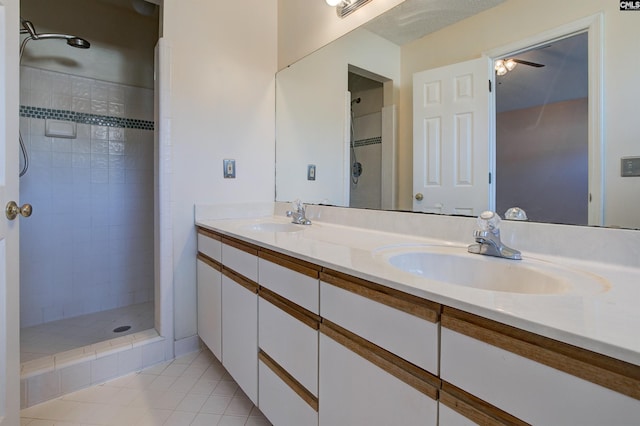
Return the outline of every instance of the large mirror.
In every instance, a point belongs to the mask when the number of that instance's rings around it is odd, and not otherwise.
[[[304,202],[365,208],[409,210],[450,214],[472,215],[491,207],[503,215],[507,207],[522,207],[531,221],[640,229],[640,167],[640,144],[634,140],[633,112],[640,90],[623,82],[633,81],[640,59],[625,48],[630,35],[640,36],[640,28],[634,14],[618,10],[618,5],[576,0],[526,2],[493,0],[480,2],[467,0],[407,0],[395,8],[279,72],[276,79],[276,201],[290,201],[300,197]],[[416,114],[422,95],[430,96],[430,71],[444,70],[444,75],[467,75],[466,71],[449,71],[451,67],[474,62],[480,73],[475,80],[456,79],[455,89],[471,92],[488,89],[483,72],[493,85],[491,94],[480,100],[480,115],[455,118],[453,137],[425,122],[435,123]],[[445,185],[461,188],[478,200],[474,206],[456,205]],[[495,68],[496,60],[509,61],[507,70]],[[469,126],[488,121],[487,128]],[[477,135],[486,135],[485,143]]]

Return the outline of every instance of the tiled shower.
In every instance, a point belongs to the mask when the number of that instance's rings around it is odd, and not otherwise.
[[[21,70],[21,87],[20,130],[29,154],[29,170],[20,180],[20,200],[34,205],[32,217],[22,221],[20,234],[21,282],[20,297],[21,327],[28,327],[63,319],[152,301],[154,296],[154,255],[153,228],[154,208],[153,169],[154,165],[153,90],[118,84],[23,66]],[[45,124],[48,119],[76,123],[76,138],[49,137],[45,135]]]

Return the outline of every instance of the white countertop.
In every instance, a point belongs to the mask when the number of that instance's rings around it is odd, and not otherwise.
[[[447,245],[459,249],[461,254],[466,253],[466,246],[448,241],[339,225],[316,220],[311,226],[299,226],[302,230],[295,232],[269,232],[252,230],[252,225],[263,223],[290,223],[287,218],[279,216],[241,219],[197,220],[196,224],[245,241],[329,268],[385,285],[390,287],[544,336],[635,364],[640,366],[640,268],[608,264],[523,252],[523,261],[513,261],[486,257],[494,262],[521,262],[523,266],[550,263],[554,266],[573,271],[592,282],[596,281],[602,284],[602,290],[585,294],[579,291],[553,295],[521,294],[472,288],[424,278],[395,268],[386,261],[390,254],[422,250],[431,245]]]

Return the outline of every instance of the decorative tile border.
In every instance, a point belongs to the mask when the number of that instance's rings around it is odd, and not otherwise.
[[[366,139],[358,140],[354,142],[354,147],[359,147],[368,145],[381,144],[382,142],[381,137],[373,137],[375,138],[370,138]]]
[[[154,122],[151,121],[100,115],[76,112],[72,111],[20,105],[20,117],[43,119],[52,119],[69,121],[73,121],[77,123],[104,126],[148,130],[154,130]]]

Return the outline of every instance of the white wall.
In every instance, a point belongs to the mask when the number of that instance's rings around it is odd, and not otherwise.
[[[277,201],[291,201],[298,198],[311,203],[326,203],[342,206],[349,205],[348,186],[350,181],[349,168],[347,105],[348,76],[349,64],[396,81],[400,76],[399,61],[399,47],[364,29],[359,29],[279,72],[277,77],[276,170]],[[316,181],[307,181],[307,164],[316,164]]]
[[[411,78],[415,72],[476,58],[484,52],[507,45],[593,14],[604,11],[604,75],[605,143],[606,147],[605,182],[605,224],[640,228],[640,198],[638,194],[640,178],[620,178],[620,156],[640,156],[640,149],[635,136],[637,119],[633,116],[640,93],[640,87],[634,83],[640,64],[640,55],[631,53],[635,51],[630,41],[640,37],[637,13],[620,11],[618,2],[603,2],[599,0],[548,0],[530,1],[511,0],[402,47],[402,64],[401,111],[410,111],[412,103]],[[412,170],[412,149],[411,142],[412,128],[411,115],[401,113],[399,135],[399,170]],[[412,188],[411,173],[400,175],[399,189],[400,209],[410,208],[412,200]]]
[[[312,0],[308,1],[292,0],[278,0],[278,69],[282,69],[359,26],[364,23],[399,4],[405,0],[376,0],[367,4],[357,11],[342,19],[337,16],[334,7],[329,7],[324,0]]]
[[[170,94],[171,116],[168,122],[172,148],[171,172],[174,276],[174,327],[176,341],[196,335],[196,236],[194,226],[194,204],[218,204],[244,202],[271,202],[274,198],[274,133],[275,79],[277,51],[276,0],[251,0],[242,2],[199,0],[165,0],[163,14],[163,36],[171,56]],[[226,158],[236,159],[236,179],[223,179],[222,161]]]
[[[29,41],[23,57],[23,65],[46,69],[113,82],[149,88],[153,89],[153,50],[158,37],[158,16],[147,17],[137,14],[132,7],[123,7],[97,0],[21,0],[21,17],[33,23],[37,33],[53,32],[75,35],[88,40],[92,45],[88,50],[69,47],[63,40],[51,40]]]

